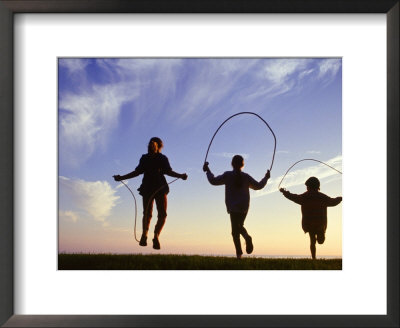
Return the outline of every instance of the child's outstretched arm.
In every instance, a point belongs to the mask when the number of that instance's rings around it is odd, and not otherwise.
[[[290,193],[290,192],[283,188],[280,188],[280,192],[288,199],[300,205],[302,205],[302,199],[301,195],[295,194]]]
[[[327,206],[331,207],[336,206],[341,203],[342,199],[342,197],[330,198],[332,197],[327,197],[326,202],[326,206]]]
[[[172,170],[168,171],[166,171],[165,174],[172,177],[179,178],[185,180],[188,178],[187,174],[185,173],[181,174],[176,172]]]
[[[141,174],[141,172],[137,172],[136,170],[134,171],[133,171],[125,175],[115,175],[113,176],[115,181],[119,181],[127,179],[133,178]]]
[[[208,166],[209,162],[205,162],[203,166],[203,171],[206,172],[207,178],[211,185],[221,185],[225,184],[225,175],[223,174],[219,176],[215,177],[211,171]]]
[[[270,177],[270,170],[267,170],[267,171],[263,179],[259,182],[255,180],[255,179],[250,176],[248,176],[249,178],[249,187],[254,190],[259,190],[263,188],[264,188],[267,183],[267,182]]]
[[[136,177],[144,173],[145,169],[144,158],[144,156],[142,156],[137,167],[136,166],[135,170],[125,175],[115,175],[113,176],[115,181],[119,181]]]

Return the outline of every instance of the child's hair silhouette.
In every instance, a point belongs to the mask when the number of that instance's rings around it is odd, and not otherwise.
[[[314,190],[319,190],[320,188],[320,182],[318,178],[314,177],[310,177],[305,183],[305,184],[309,189]]]
[[[240,155],[235,155],[232,159],[232,160],[231,164],[233,168],[235,173],[234,184],[237,188],[240,188],[241,187],[243,183],[243,179],[241,174],[241,170],[244,166],[244,158]]]

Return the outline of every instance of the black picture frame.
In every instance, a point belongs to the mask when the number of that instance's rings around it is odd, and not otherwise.
[[[95,0],[88,1],[60,0],[0,0],[0,146],[2,150],[0,160],[0,323],[5,327],[204,327],[353,327],[399,327],[399,136],[399,0],[233,0],[199,0],[195,1],[181,0]],[[267,315],[236,316],[226,315],[127,315],[119,316],[107,315],[14,315],[13,227],[14,213],[14,180],[13,73],[13,16],[18,13],[384,13],[387,17],[387,248],[387,315]]]

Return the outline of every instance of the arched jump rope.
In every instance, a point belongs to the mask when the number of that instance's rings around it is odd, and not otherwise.
[[[207,161],[208,154],[212,143],[216,135],[223,125],[228,121],[234,117],[238,116],[239,115],[248,114],[253,115],[259,118],[268,128],[271,132],[273,136],[274,140],[274,146],[272,160],[269,171],[270,170],[271,172],[274,161],[276,149],[276,137],[273,131],[267,122],[259,115],[253,112],[239,112],[227,118],[218,128],[215,132],[209,144],[204,161],[204,165]]]
[[[251,112],[240,112],[229,117],[220,125],[214,134],[209,144],[204,161],[204,165],[207,161],[208,153],[215,136],[224,124],[228,121],[234,117],[239,115],[246,114],[254,115],[257,117],[268,127],[272,134],[274,138],[274,147],[271,165],[270,170],[271,172],[274,161],[276,149],[276,137],[273,131],[269,125],[262,117],[255,113]],[[342,172],[327,164],[321,161],[314,159],[310,159],[306,158],[308,159],[303,159],[296,162],[291,166],[289,168],[284,175],[281,180],[278,186],[278,191],[279,189],[281,184],[288,173],[295,165],[303,161],[313,161],[318,162],[327,166],[341,174],[342,174]]]
[[[314,159],[303,159],[296,162],[291,166],[289,168],[284,175],[281,180],[278,186],[278,191],[280,188],[280,186],[286,176],[291,169],[297,164],[303,161],[313,161],[318,162],[325,165],[339,173],[342,174],[342,172],[327,164],[321,161]]]

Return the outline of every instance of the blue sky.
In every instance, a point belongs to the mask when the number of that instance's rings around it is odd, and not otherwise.
[[[59,60],[59,99],[58,108],[59,132],[59,250],[76,252],[153,253],[152,247],[140,248],[133,237],[134,204],[132,197],[126,188],[112,179],[112,175],[129,173],[135,168],[151,137],[158,136],[164,141],[163,152],[176,172],[189,174],[188,181],[179,180],[170,186],[167,222],[160,239],[163,253],[234,254],[234,249],[230,234],[230,225],[224,202],[223,187],[210,186],[201,169],[210,139],[220,124],[231,115],[244,111],[254,112],[263,117],[273,129],[277,139],[275,159],[270,181],[262,191],[252,192],[251,206],[245,225],[255,240],[255,255],[308,255],[308,239],[301,230],[299,206],[288,201],[276,189],[285,171],[295,162],[304,158],[315,158],[342,170],[342,60],[335,58],[278,58],[212,59],[204,58],[88,59],[66,58]],[[211,170],[217,175],[229,169],[233,154],[242,154],[245,158],[245,171],[259,181],[271,165],[274,143],[272,135],[265,125],[253,115],[239,115],[225,124],[215,138],[208,156]],[[321,179],[321,191],[333,197],[341,195],[341,175],[326,167],[313,162],[303,162],[292,169],[281,185],[294,192],[304,192],[304,180],[313,174]],[[329,210],[327,241],[320,249],[326,255],[341,256],[341,205]],[[142,198],[136,193],[138,209],[138,237],[141,232]],[[140,176],[127,182],[135,193],[141,182]],[[150,230],[154,228],[154,218]]]

